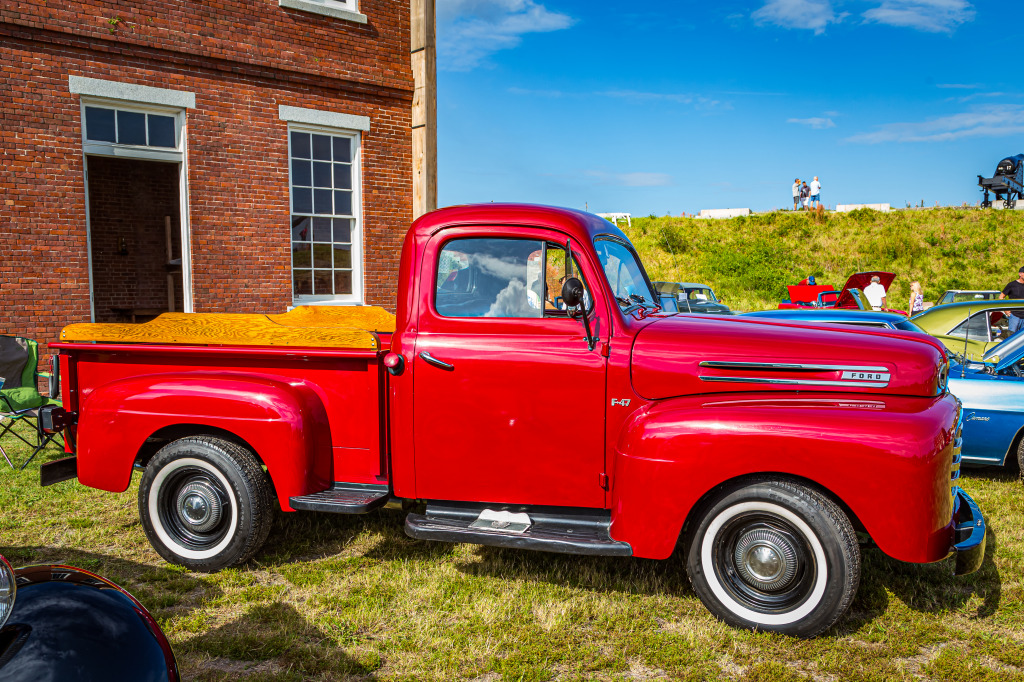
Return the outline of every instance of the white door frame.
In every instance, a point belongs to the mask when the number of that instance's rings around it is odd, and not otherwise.
[[[97,156],[132,159],[174,164],[178,167],[179,185],[179,216],[182,258],[183,312],[194,312],[192,269],[187,157],[187,135],[185,109],[176,107],[172,108],[107,98],[82,96],[80,103],[80,116],[83,139],[82,153],[85,200],[90,317],[92,321],[96,319],[92,254],[92,234],[89,195],[88,156]],[[175,132],[178,145],[176,149],[169,149],[91,141],[86,138],[85,110],[88,106],[174,116],[175,120]]]

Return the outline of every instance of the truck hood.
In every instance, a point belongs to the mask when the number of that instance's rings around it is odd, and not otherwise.
[[[653,400],[685,395],[722,392],[807,390],[916,396],[934,396],[944,391],[949,366],[941,346],[923,335],[887,330],[838,330],[833,327],[794,322],[677,315],[659,320],[643,328],[635,337],[631,363],[633,389],[642,397]]]

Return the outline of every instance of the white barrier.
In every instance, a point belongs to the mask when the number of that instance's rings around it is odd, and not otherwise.
[[[618,221],[625,220],[630,228],[631,226],[631,213],[597,213],[596,215],[617,224]]]
[[[726,209],[702,209],[696,217],[707,219],[724,219],[750,215],[753,212],[748,208],[730,208]]]

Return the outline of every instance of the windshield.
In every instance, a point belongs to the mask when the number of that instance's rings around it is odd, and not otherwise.
[[[620,242],[605,238],[595,239],[595,249],[611,289],[621,308],[625,308],[640,304],[654,305],[655,297],[648,284],[648,280],[644,271],[631,249]]]
[[[680,298],[686,298],[692,303],[717,302],[717,299],[711,289],[706,287],[694,287],[692,288],[686,288],[684,292],[680,292]]]
[[[998,360],[999,366],[1004,366],[1008,361],[1020,355],[1021,347],[1024,346],[1024,333],[1019,333],[1010,338],[988,349],[983,356],[983,361],[994,361]]]
[[[909,320],[905,320],[896,323],[895,328],[899,330],[909,331],[921,333],[927,333],[921,328],[917,325]]]

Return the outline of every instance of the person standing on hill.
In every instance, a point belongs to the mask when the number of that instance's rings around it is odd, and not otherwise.
[[[792,187],[793,207],[794,211],[798,210],[800,201],[800,179],[796,178]]]
[[[924,303],[923,290],[919,281],[912,282],[910,287],[911,291],[908,310],[911,316],[924,310]]]
[[[808,208],[810,192],[809,188],[806,182],[803,182],[800,189],[800,196],[802,205],[804,209]]]
[[[880,284],[880,277],[876,275],[871,277],[871,283],[863,289],[863,294],[867,299],[873,310],[877,311],[882,309],[886,304],[886,290],[884,286]]]
[[[1024,267],[1020,267],[1017,279],[1008,283],[1004,288],[1000,294],[999,299],[1024,300]],[[1003,311],[1007,317],[1009,334],[1012,336],[1024,327],[1024,311],[1014,310],[1011,315],[1011,311]]]
[[[817,176],[815,176],[809,187],[810,195],[810,203],[816,208],[820,203],[820,195],[821,185]]]

